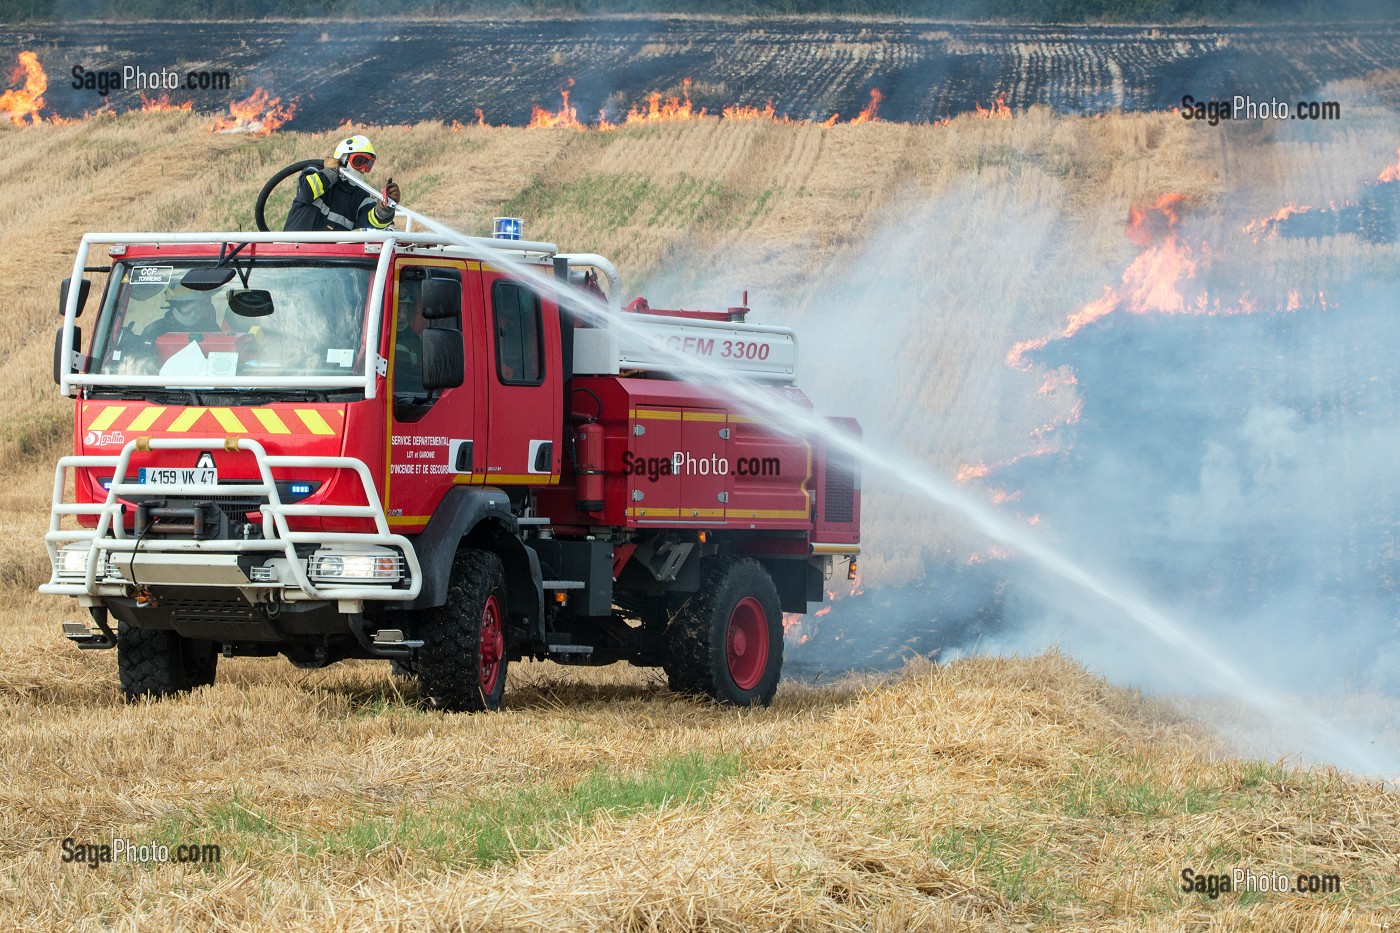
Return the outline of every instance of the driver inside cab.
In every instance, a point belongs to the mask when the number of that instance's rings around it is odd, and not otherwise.
[[[152,341],[165,334],[181,332],[194,333],[206,333],[217,332],[220,328],[211,293],[189,289],[181,286],[167,295],[164,316],[147,326],[141,333],[143,340]]]

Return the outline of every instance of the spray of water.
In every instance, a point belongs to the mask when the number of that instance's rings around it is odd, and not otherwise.
[[[1182,624],[1163,613],[1126,583],[1087,570],[1028,529],[1013,524],[977,500],[899,451],[874,447],[832,426],[819,416],[768,387],[757,384],[707,360],[663,349],[673,372],[725,390],[744,411],[764,418],[766,427],[802,438],[820,438],[830,450],[839,450],[868,470],[886,475],[929,502],[956,514],[965,524],[995,542],[1014,549],[1050,573],[1119,612],[1152,640],[1141,644],[1144,651],[1163,646],[1177,654],[1222,695],[1232,697],[1270,721],[1288,727],[1299,746],[1338,766],[1368,775],[1382,775],[1384,766],[1378,757],[1327,720],[1253,678],[1200,643]],[[613,329],[647,341],[653,333],[624,315],[614,313],[593,294],[574,287],[536,266],[519,260],[512,254],[484,246],[480,239],[466,237],[439,221],[400,206],[401,214],[468,249],[489,253],[491,262],[548,294],[594,325]],[[359,182],[369,193],[379,193]]]

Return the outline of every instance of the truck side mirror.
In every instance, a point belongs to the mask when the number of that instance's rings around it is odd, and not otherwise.
[[[439,320],[452,318],[461,312],[462,286],[459,278],[444,278],[430,277],[423,283],[421,295],[421,314],[425,320]]]
[[[53,373],[55,384],[61,385],[63,375],[73,371],[72,358],[65,361],[62,357],[64,328],[59,328],[56,333],[53,357]],[[80,351],[82,338],[81,328],[75,325],[73,332],[73,352],[76,356]]]
[[[462,331],[456,329],[428,328],[422,332],[422,363],[424,388],[430,391],[456,387],[463,384],[465,365]]]
[[[91,289],[91,281],[83,277],[80,281],[75,316],[81,316],[83,310]],[[71,284],[71,277],[61,280],[60,289],[59,313],[62,317],[66,310]]]

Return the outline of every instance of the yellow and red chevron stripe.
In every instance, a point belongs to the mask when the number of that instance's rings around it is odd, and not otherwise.
[[[90,402],[84,406],[84,431],[109,431],[135,434],[253,434],[330,436],[340,433],[344,422],[344,410],[330,407],[305,407],[285,405],[250,408],[151,405],[138,403],[105,405]]]

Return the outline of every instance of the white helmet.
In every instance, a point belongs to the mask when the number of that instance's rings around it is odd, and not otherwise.
[[[369,139],[363,135],[356,135],[343,139],[336,147],[335,156],[342,165],[347,165],[359,172],[368,172],[372,166],[376,157],[375,151]]]

